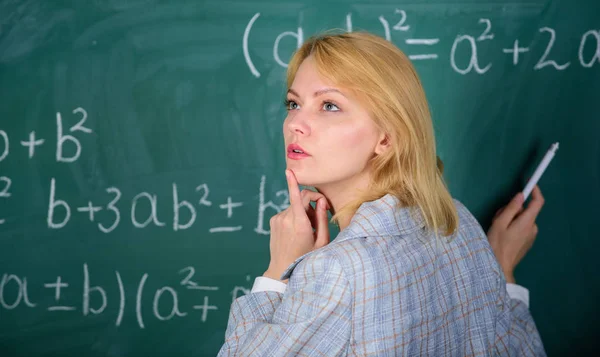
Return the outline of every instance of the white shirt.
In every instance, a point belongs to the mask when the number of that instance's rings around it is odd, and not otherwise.
[[[287,284],[277,280],[266,277],[261,276],[256,278],[252,288],[251,293],[259,292],[264,291],[273,291],[278,292],[283,294],[287,288]],[[506,286],[508,294],[512,299],[518,299],[522,301],[529,307],[529,290],[521,286],[516,284],[508,283],[507,282]]]

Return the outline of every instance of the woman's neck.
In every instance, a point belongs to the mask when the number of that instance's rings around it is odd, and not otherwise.
[[[368,188],[369,184],[369,178],[366,174],[361,177],[356,177],[352,179],[341,182],[338,182],[321,185],[314,188],[326,197],[330,205],[332,214],[334,214],[347,204],[357,199],[360,193]],[[347,215],[338,219],[338,223],[340,231],[346,228],[349,224],[354,213],[351,215]]]

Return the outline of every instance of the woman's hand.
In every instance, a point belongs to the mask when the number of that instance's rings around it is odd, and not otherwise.
[[[538,228],[535,221],[544,203],[544,199],[539,187],[535,186],[532,192],[532,199],[525,210],[523,210],[523,194],[520,193],[515,196],[508,205],[498,210],[494,218],[491,226],[488,232],[488,239],[493,250],[503,270],[508,283],[515,283],[514,274],[515,268],[532,246],[536,237],[538,232]]]
[[[307,189],[300,192],[298,184],[294,174],[291,170],[286,170],[286,175],[288,186],[290,206],[270,219],[270,245],[271,261],[267,270],[263,275],[267,277],[279,280],[284,271],[299,257],[309,252],[329,244],[329,233],[327,211],[329,205],[324,195]],[[311,200],[316,202],[316,211],[310,204]]]

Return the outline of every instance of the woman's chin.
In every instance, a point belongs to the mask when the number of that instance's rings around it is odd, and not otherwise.
[[[306,172],[305,174],[301,169],[293,167],[288,166],[287,169],[291,170],[293,172],[297,182],[300,185],[306,186],[310,186],[309,182],[311,181],[307,178]]]

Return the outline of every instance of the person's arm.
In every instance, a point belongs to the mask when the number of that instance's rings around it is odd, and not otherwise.
[[[505,356],[546,356],[542,341],[532,316],[529,310],[529,293],[527,289],[517,284],[513,274],[515,268],[532,246],[538,232],[538,228],[535,221],[544,203],[544,199],[537,185],[532,192],[532,199],[525,210],[523,206],[523,197],[520,192],[509,204],[498,211],[488,232],[488,239],[504,274],[499,279],[499,291],[498,304],[500,311],[496,327],[496,338],[495,345],[496,355]]]
[[[305,355],[343,355],[348,347],[351,328],[351,296],[349,284],[337,260],[326,254],[319,254],[305,260],[294,270],[284,294],[276,291],[256,291],[235,300],[231,308],[224,344],[217,356],[272,356]]]

